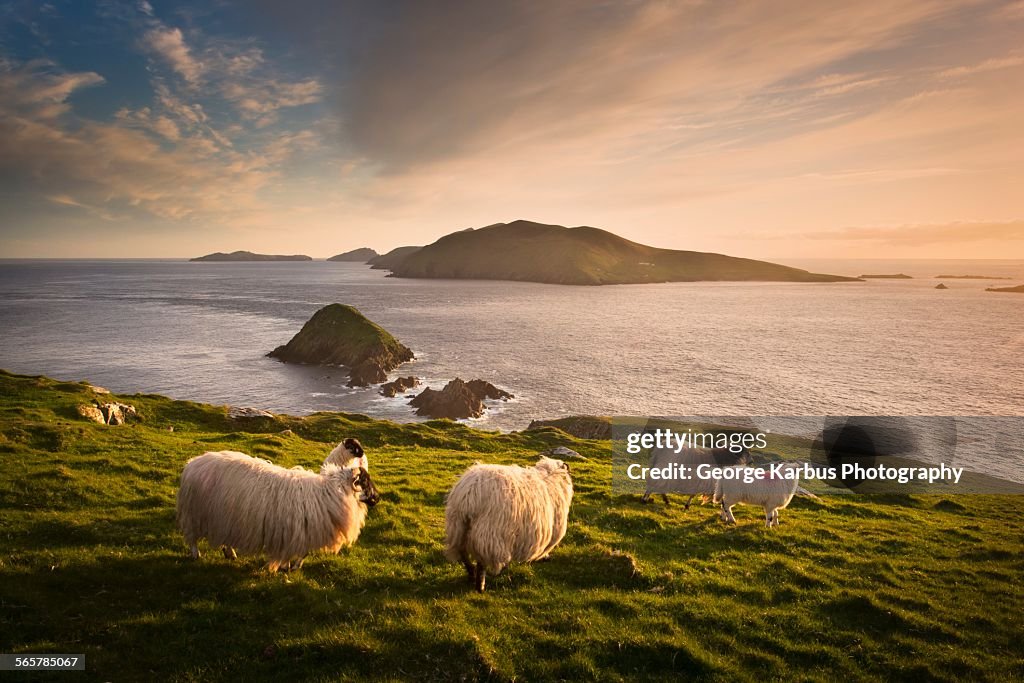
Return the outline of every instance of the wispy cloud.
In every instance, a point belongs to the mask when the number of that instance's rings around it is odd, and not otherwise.
[[[849,227],[837,230],[808,232],[798,235],[802,239],[876,242],[883,245],[905,245],[918,246],[936,244],[952,245],[973,242],[987,241],[992,242],[1011,242],[1024,241],[1024,219],[1010,221],[990,221],[956,222],[941,224]]]
[[[192,53],[184,38],[182,31],[177,28],[160,27],[148,31],[143,38],[143,43],[146,48],[166,62],[176,72],[188,82],[194,84],[198,82],[203,73],[203,65],[193,57]]]
[[[946,69],[939,73],[939,77],[944,78],[957,78],[990,71],[994,71],[1024,65],[1024,56],[1016,55],[1007,57],[990,58],[974,64]]]

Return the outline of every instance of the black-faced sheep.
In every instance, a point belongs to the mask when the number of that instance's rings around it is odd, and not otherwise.
[[[542,457],[533,467],[475,464],[466,471],[448,494],[446,506],[446,556],[450,561],[462,563],[477,591],[484,592],[487,570],[496,575],[511,562],[528,562],[545,558],[560,543],[566,532],[573,491],[573,486],[568,466],[562,461]]]
[[[322,464],[332,464],[341,467],[361,467],[365,470],[369,470],[368,460],[363,448],[358,440],[354,438],[346,438],[333,449]]]
[[[229,559],[236,556],[236,550],[245,554],[265,553],[271,572],[283,566],[294,569],[310,551],[321,550],[334,552],[357,541],[369,507],[376,504],[380,496],[363,467],[343,468],[326,462],[318,474],[299,468],[287,469],[238,452],[223,451],[205,453],[190,460],[183,469],[177,501],[177,521],[194,558],[200,558],[198,541],[204,537],[214,547],[221,546]]]

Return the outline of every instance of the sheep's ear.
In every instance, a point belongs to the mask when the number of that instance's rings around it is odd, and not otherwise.
[[[570,472],[570,468],[568,464],[562,461],[560,467],[565,470]]]

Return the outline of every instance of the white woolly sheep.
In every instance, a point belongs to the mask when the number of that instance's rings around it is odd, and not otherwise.
[[[363,448],[358,440],[353,438],[346,438],[333,449],[323,463],[324,465],[331,464],[341,467],[361,467],[365,470],[369,470],[368,460]]]
[[[573,488],[568,466],[563,461],[542,457],[533,467],[475,464],[466,471],[448,494],[446,505],[446,556],[450,561],[463,563],[471,581],[479,592],[484,592],[486,573],[499,574],[511,561],[528,562],[545,558],[561,541],[566,533]]]
[[[676,493],[689,496],[684,508],[688,510],[694,498],[700,496],[703,502],[714,495],[715,483],[714,479],[702,479],[696,476],[696,468],[702,464],[717,466],[746,465],[750,462],[749,452],[745,449],[737,453],[725,448],[684,448],[677,453],[674,449],[651,449],[649,464],[650,469],[661,469],[674,465],[690,467],[690,478],[664,478],[656,479],[648,475],[645,480],[646,488],[641,501],[647,504],[653,495],[660,494],[666,505],[669,505],[668,493]]]
[[[299,468],[287,469],[238,452],[209,452],[191,459],[183,469],[177,501],[177,521],[194,558],[199,559],[198,541],[204,537],[214,547],[221,547],[229,560],[236,557],[236,550],[245,554],[265,553],[271,572],[285,565],[289,569],[300,567],[305,556],[316,549],[335,553],[358,538],[369,506],[376,505],[379,495],[364,467],[342,468],[326,462],[319,474]]]
[[[771,470],[762,470],[750,467],[733,467],[733,476],[716,479],[713,501],[721,504],[721,519],[725,522],[737,523],[731,509],[736,504],[746,504],[760,506],[764,509],[766,520],[766,527],[770,528],[779,525],[779,510],[786,508],[799,489],[799,479],[795,471],[788,469],[789,478],[781,476],[772,477]],[[764,479],[759,479],[754,476],[748,476],[749,471],[764,472]]]

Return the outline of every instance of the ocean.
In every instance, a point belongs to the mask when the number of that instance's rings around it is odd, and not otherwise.
[[[524,429],[532,419],[578,414],[635,415],[1019,415],[1024,414],[1024,375],[1019,364],[1024,344],[1024,296],[984,292],[984,287],[1024,283],[1024,261],[788,261],[792,265],[829,273],[906,272],[915,279],[829,284],[759,283],[703,283],[578,287],[495,281],[401,279],[352,263],[193,263],[177,260],[0,260],[0,368],[70,380],[85,379],[118,392],[141,392],[297,414],[323,410],[356,412],[399,421],[418,420],[404,398],[384,398],[374,389],[348,389],[344,369],[285,365],[264,355],[287,341],[318,308],[333,301],[354,305],[414,350],[418,359],[392,374],[415,374],[437,389],[453,377],[485,379],[515,394],[514,401],[492,403],[487,415],[470,423],[483,429]],[[937,274],[1008,275],[1014,281],[946,280],[948,291],[935,290]]]

